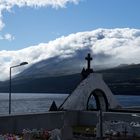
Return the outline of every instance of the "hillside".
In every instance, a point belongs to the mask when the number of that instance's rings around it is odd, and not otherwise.
[[[132,95],[130,94],[140,95],[140,64],[133,64],[135,65],[130,65],[122,66],[114,68],[101,71],[98,72],[102,73],[105,81],[111,89],[114,94],[127,94]]]
[[[47,77],[23,78],[25,79],[21,78],[19,79],[17,78],[12,81],[12,92],[16,92],[21,93],[21,92],[30,93],[71,93],[81,80],[81,78],[82,78],[80,74],[73,74],[69,75],[52,77]],[[121,66],[114,68],[105,70],[97,71],[98,73],[102,73],[105,81],[111,89],[114,94],[135,95],[140,95],[140,64],[136,64],[138,65],[129,65]],[[1,82],[0,85],[0,92],[8,92],[9,86],[9,82],[7,81],[5,82]]]
[[[35,78],[18,79],[12,80],[12,92],[23,93],[70,93],[76,86],[81,81],[81,77],[80,74],[72,74],[74,75],[61,76],[57,77]],[[9,81],[7,81],[0,84],[0,92],[9,92]]]

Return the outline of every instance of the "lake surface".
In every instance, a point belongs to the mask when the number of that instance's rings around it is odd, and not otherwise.
[[[49,111],[48,110],[52,102],[55,101],[57,105],[58,106],[62,104],[62,103],[68,95],[69,94],[40,94],[36,93],[34,94],[28,93],[22,94],[24,93],[12,93],[12,102],[11,107],[12,105],[12,114],[19,113],[36,113]],[[128,107],[129,106],[140,106],[140,96],[130,96],[116,95],[116,97],[120,103],[121,104],[124,106]],[[8,114],[9,100],[9,94],[7,93],[0,93],[0,114]]]

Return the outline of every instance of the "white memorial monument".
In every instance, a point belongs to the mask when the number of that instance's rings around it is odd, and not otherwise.
[[[95,73],[93,71],[90,67],[90,61],[93,59],[90,57],[90,53],[86,58],[86,59],[88,62],[86,71],[84,68],[81,75],[85,78],[84,79],[77,87],[62,104],[59,109],[68,110],[90,110],[89,103],[92,102],[92,98],[94,99],[94,103],[92,104],[95,104],[93,110],[98,110],[107,111],[108,109],[112,109],[119,108],[120,106],[115,97],[112,93],[111,91],[104,81],[101,74]]]

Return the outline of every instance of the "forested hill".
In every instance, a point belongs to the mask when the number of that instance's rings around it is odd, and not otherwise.
[[[73,74],[69,75],[52,77],[29,78],[24,79],[24,78],[12,80],[12,92],[16,92],[21,93],[25,92],[28,93],[71,93],[74,89],[80,83],[81,79],[82,78],[80,74]],[[103,75],[103,77],[105,81],[111,89],[114,94],[122,94],[127,95],[125,94],[132,95],[140,95],[140,64],[135,64],[133,65],[122,65],[118,67],[115,68],[98,71],[96,72],[104,74]],[[9,81],[4,81],[6,82],[0,82],[0,92],[10,92],[8,91],[9,87]]]
[[[111,89],[113,93],[118,94],[127,94],[132,95],[130,94],[140,95],[140,64],[135,64],[131,65],[122,65],[118,67],[110,69],[100,71],[98,72],[102,73],[105,81]]]

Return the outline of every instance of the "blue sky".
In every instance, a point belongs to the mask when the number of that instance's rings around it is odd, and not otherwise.
[[[6,34],[10,34],[15,37],[11,41],[3,39],[0,40],[0,50],[17,50],[41,43],[46,43],[57,38],[61,36],[66,36],[73,33],[84,31],[90,31],[99,28],[135,28],[139,29],[140,25],[140,0],[82,0],[77,4],[71,3],[67,3],[65,8],[61,8],[43,7],[39,7],[35,8],[27,6],[22,7],[14,6],[12,7],[10,12],[6,10],[2,11],[2,20],[5,26],[0,32],[1,37]]]

